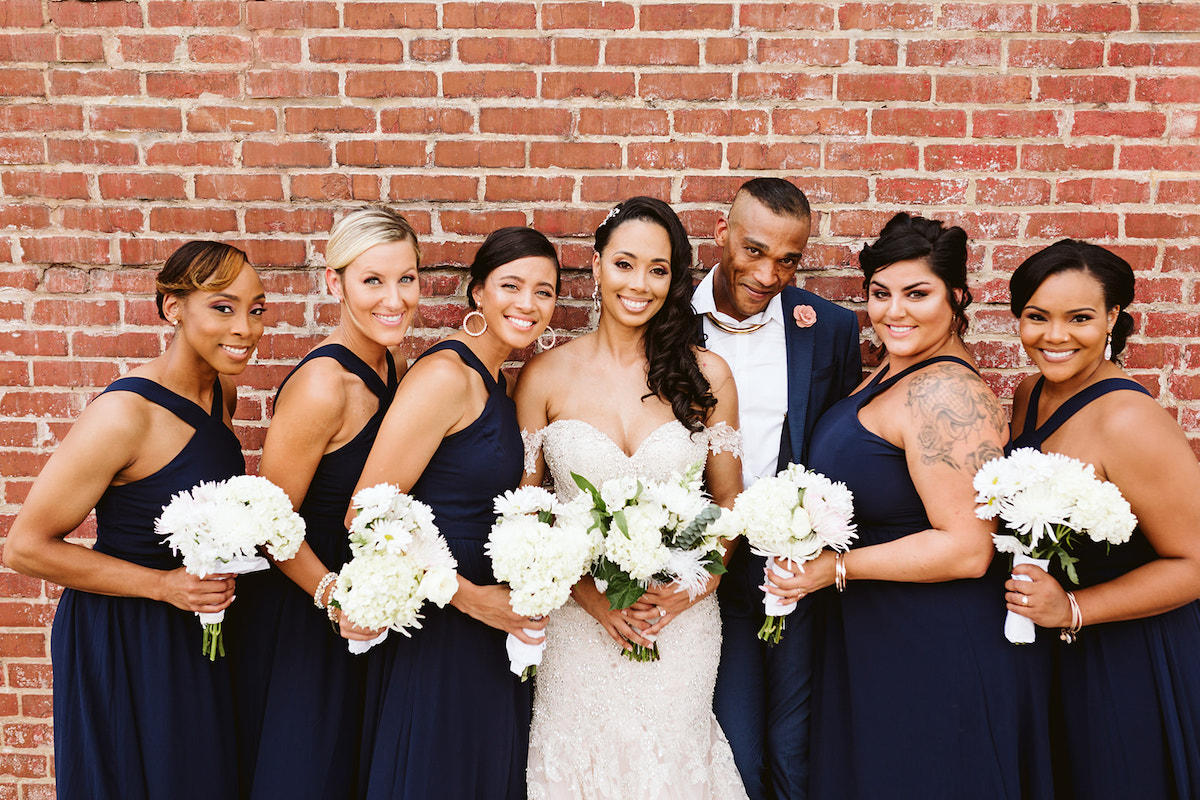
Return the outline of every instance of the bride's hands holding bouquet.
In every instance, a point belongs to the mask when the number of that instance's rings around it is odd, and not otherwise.
[[[609,600],[596,586],[591,576],[585,576],[572,588],[572,598],[600,624],[615,642],[625,650],[631,650],[635,644],[648,648],[653,647],[653,641],[642,637],[645,630],[651,627],[642,616],[658,616],[656,611],[653,615],[632,613],[634,608],[616,610],[611,608]]]

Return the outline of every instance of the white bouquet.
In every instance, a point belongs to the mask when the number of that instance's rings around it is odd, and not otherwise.
[[[826,548],[845,552],[857,535],[853,517],[853,496],[846,486],[796,464],[790,464],[775,476],[760,479],[738,496],[732,511],[718,522],[718,533],[728,538],[742,534],[754,553],[768,558],[768,569],[782,577],[789,577],[794,573],[779,566],[774,559],[781,559],[803,571],[803,564],[815,558]],[[786,615],[795,610],[795,605],[781,605],[779,596],[764,591],[765,620],[757,636],[774,645],[782,639]]]
[[[660,585],[675,582],[694,599],[706,588],[710,575],[724,574],[723,547],[711,526],[721,515],[720,507],[710,502],[701,485],[702,463],[697,463],[682,476],[672,480],[644,484],[633,477],[610,479],[598,489],[581,476],[572,472],[572,477],[591,499],[592,528],[600,532],[603,539],[602,552],[593,564],[591,572],[613,609],[627,608],[637,601],[651,584]],[[651,649],[635,644],[633,650],[622,650],[630,659],[641,661],[656,661],[659,656],[656,643]]]
[[[261,546],[275,559],[281,561],[294,557],[304,539],[305,523],[295,511],[285,492],[264,477],[234,476],[218,483],[204,482],[191,489],[174,495],[155,522],[155,531],[175,554],[182,554],[183,565],[188,573],[202,578],[214,574],[242,574],[269,568],[269,563],[258,554],[257,548]],[[221,626],[225,614],[224,610],[213,613],[197,613],[203,627],[202,652],[212,660],[225,654]]]
[[[976,474],[973,485],[976,491],[976,517],[987,520],[1001,518],[1002,526],[992,537],[997,551],[1012,554],[1014,567],[1020,564],[1035,564],[1044,569],[1056,558],[1069,580],[1077,584],[1076,559],[1069,554],[1072,535],[1087,535],[1092,541],[1119,544],[1127,542],[1138,522],[1116,485],[1096,477],[1093,466],[1060,454],[1042,452],[1033,448],[1020,448],[1005,457],[989,460]],[[1033,621],[1009,611],[1005,624],[1005,635],[1012,643],[1032,643],[1036,635]],[[1024,575],[1013,575],[1014,580],[1030,580]]]
[[[347,644],[352,653],[363,653],[386,638],[389,628],[408,635],[406,628],[420,628],[420,607],[428,600],[443,608],[457,591],[456,562],[436,527],[432,509],[389,484],[381,484],[358,491],[351,502],[357,513],[349,529],[352,558],[341,570],[330,603],[344,613],[351,622],[360,627],[383,630],[376,638],[365,642],[351,641]]]
[[[510,585],[510,604],[515,613],[530,617],[541,617],[561,607],[570,596],[571,588],[588,569],[597,554],[601,541],[599,535],[591,529],[590,505],[586,505],[578,498],[573,503],[561,503],[549,492],[539,487],[529,486],[506,492],[494,500],[494,508],[499,517],[493,525],[485,549],[491,559],[495,578]],[[526,644],[511,634],[505,640],[511,670],[524,681],[535,675],[545,647],[545,639],[535,645]],[[536,638],[539,632],[526,629],[526,633]]]

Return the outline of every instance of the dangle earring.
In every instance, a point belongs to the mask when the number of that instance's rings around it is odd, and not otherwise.
[[[1107,361],[1112,361],[1111,331],[1106,334],[1106,343],[1104,353],[1104,359]]]
[[[593,303],[593,310],[598,313],[601,311],[601,306],[599,285],[598,281],[594,286],[593,292],[591,296]]]
[[[548,326],[542,334],[537,338],[537,343],[541,351],[545,351],[554,347],[557,342],[557,333],[553,328]],[[548,342],[546,339],[547,335],[549,338]]]
[[[478,337],[484,334],[488,328],[486,319],[480,310],[476,309],[467,314],[462,321],[462,330],[468,335],[472,337]],[[483,323],[483,327],[476,332],[471,330],[469,326],[469,321],[474,317],[478,317]]]

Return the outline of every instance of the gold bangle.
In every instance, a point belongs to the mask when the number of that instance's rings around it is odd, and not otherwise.
[[[1077,600],[1073,592],[1065,592],[1071,608],[1071,622],[1069,628],[1062,628],[1060,631],[1060,639],[1064,642],[1069,644],[1074,642],[1083,625],[1083,617]]]
[[[847,584],[847,575],[845,563],[845,552],[835,552],[835,586],[839,592],[844,592]]]

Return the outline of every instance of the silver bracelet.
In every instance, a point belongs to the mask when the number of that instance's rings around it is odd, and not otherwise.
[[[330,585],[336,580],[338,576],[336,572],[327,572],[322,578],[318,584],[313,596],[314,604],[318,609],[324,609],[328,605],[325,601],[325,594]]]

